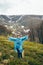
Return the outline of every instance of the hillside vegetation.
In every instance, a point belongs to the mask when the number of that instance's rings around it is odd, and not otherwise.
[[[23,45],[25,53],[25,57],[21,59],[20,57],[20,60],[17,56],[17,54],[14,50],[14,46],[13,42],[8,41],[7,38],[7,37],[0,36],[0,65],[43,65],[43,44],[33,42],[27,41],[25,41]]]

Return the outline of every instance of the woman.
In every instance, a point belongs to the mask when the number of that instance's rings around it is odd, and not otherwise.
[[[9,37],[9,40],[14,42],[14,49],[18,54],[18,58],[20,58],[24,57],[24,51],[22,47],[23,46],[23,42],[28,39],[28,35],[21,37],[22,36],[18,34],[17,37],[18,38],[13,37]],[[23,53],[22,54],[22,52],[23,52]]]

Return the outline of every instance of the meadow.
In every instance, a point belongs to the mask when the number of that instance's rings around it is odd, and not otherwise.
[[[23,43],[24,53],[25,54],[24,58],[20,58],[20,60],[17,56],[17,54],[14,50],[14,46],[13,42],[10,42],[7,37],[3,36],[0,36],[0,65],[43,65],[43,44],[34,42],[26,41]]]

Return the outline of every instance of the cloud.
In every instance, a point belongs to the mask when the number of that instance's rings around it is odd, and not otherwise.
[[[13,15],[13,14],[16,15],[26,14],[30,14],[43,15],[43,0],[1,0],[0,3],[0,14]]]

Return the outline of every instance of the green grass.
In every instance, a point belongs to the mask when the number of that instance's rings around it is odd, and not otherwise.
[[[5,65],[5,64],[10,65],[43,65],[43,44],[41,44],[34,42],[25,41],[23,45],[25,53],[25,57],[22,59],[18,59],[17,54],[14,50],[13,48],[14,48],[13,42],[10,42],[6,39],[8,38],[2,37],[0,37],[0,65],[2,64]]]

